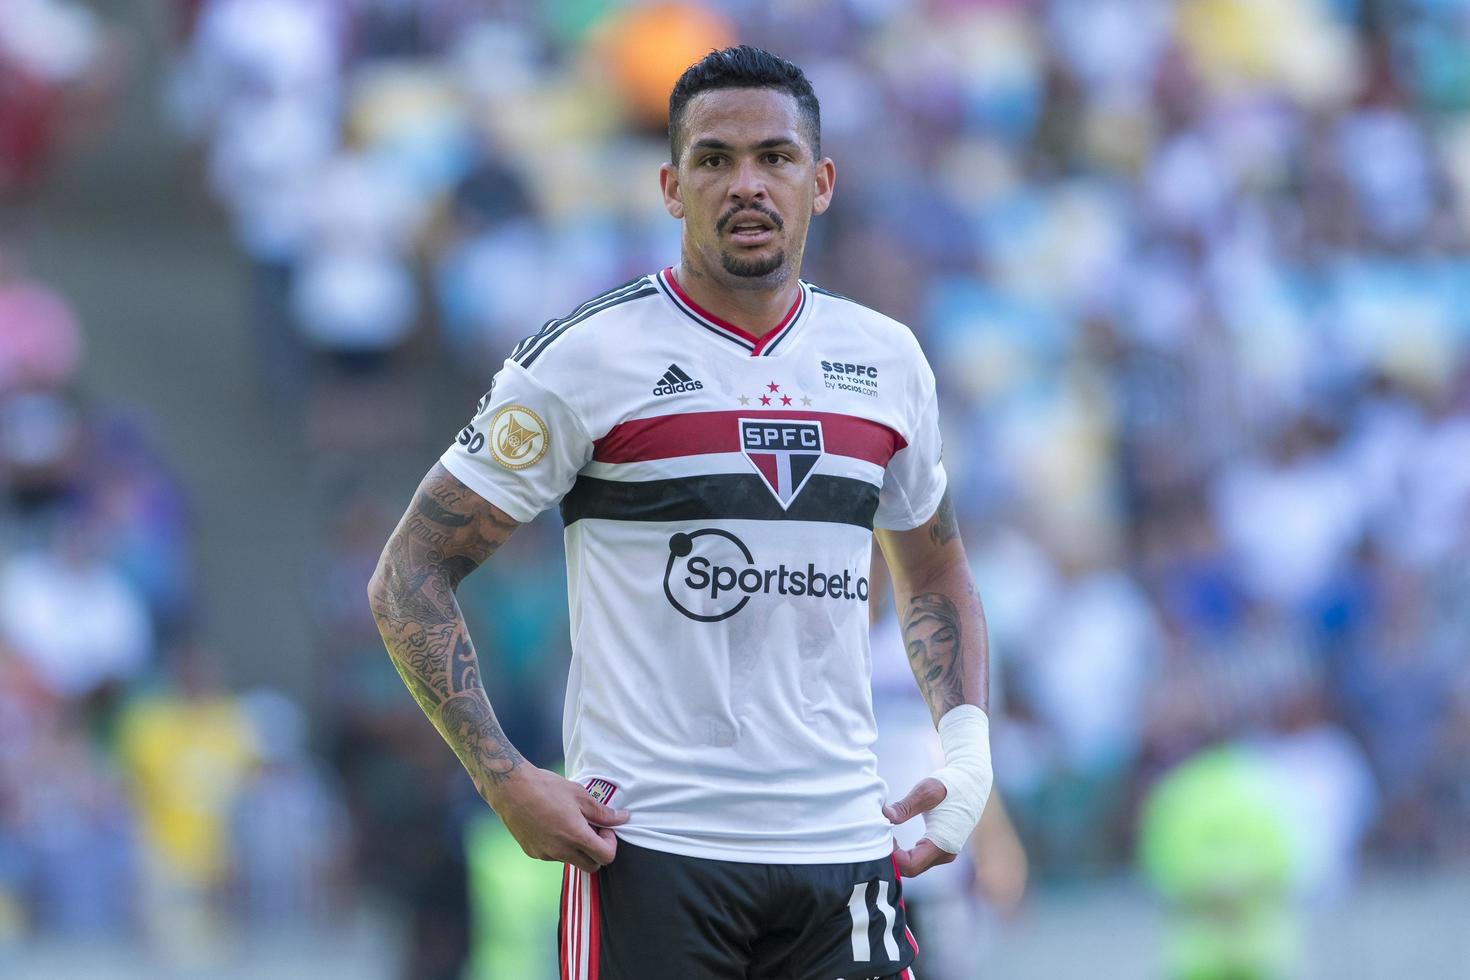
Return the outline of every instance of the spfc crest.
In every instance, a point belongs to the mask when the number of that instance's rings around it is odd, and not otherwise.
[[[740,418],[740,448],[785,510],[804,487],[823,453],[822,427],[819,421],[777,419],[756,419]]]

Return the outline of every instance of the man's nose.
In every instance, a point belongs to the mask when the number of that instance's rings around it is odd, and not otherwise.
[[[730,197],[743,201],[762,200],[765,196],[764,176],[757,161],[747,157],[736,164],[729,191]]]

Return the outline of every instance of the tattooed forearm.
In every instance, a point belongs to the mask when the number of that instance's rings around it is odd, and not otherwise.
[[[429,490],[417,501],[420,511],[427,521],[449,528],[460,528],[469,525],[473,520],[473,515],[456,512],[453,508],[465,502],[457,492],[441,487],[436,487]]]
[[[441,709],[439,719],[440,728],[483,794],[489,784],[496,784],[509,777],[523,759],[504,735],[483,692],[478,690],[457,695],[445,703]]]
[[[416,673],[408,669],[395,657],[389,658],[413,698],[423,712],[432,719],[443,701],[442,696],[426,681]]]
[[[391,541],[379,565],[379,575],[370,594],[370,602],[381,633],[386,626],[394,632],[409,631],[411,627],[452,621],[452,608],[445,598],[452,597],[436,566],[413,567],[412,556],[395,551],[395,542]]]
[[[878,538],[892,575],[905,646],[915,678],[936,722],[953,707],[966,703],[988,709],[988,647],[983,608],[974,587],[957,524],[953,502],[946,491],[932,518],[924,525],[907,531],[883,531]]]
[[[934,717],[938,719],[948,710],[964,702],[963,628],[956,605],[946,594],[931,592],[913,596],[909,602],[903,625],[904,638],[911,667]]]
[[[453,540],[452,532],[431,522],[421,513],[412,513],[406,517],[406,531],[416,540],[428,543],[441,548],[450,545]]]
[[[458,483],[439,465],[427,477],[386,547],[369,589],[371,606],[390,658],[412,697],[458,755],[482,792],[507,777],[523,761],[499,726],[482,686],[476,655],[455,596],[459,582],[505,542],[518,525]]]
[[[934,517],[929,521],[928,528],[929,538],[934,545],[941,546],[946,544],[958,537],[958,530],[954,507],[948,489],[943,495]]]
[[[405,665],[415,676],[424,680],[442,701],[450,695],[450,678],[454,667],[449,661],[449,650],[467,642],[460,636],[458,624],[452,623],[443,623],[424,629],[417,628],[406,637],[407,657]],[[440,670],[441,665],[449,665],[449,671]]]
[[[463,556],[450,555],[443,558],[442,563],[451,590],[455,590],[463,579],[478,567],[478,562]]]
[[[451,669],[449,677],[451,695],[483,689],[479,676],[477,659],[472,646],[466,636],[459,636],[456,640],[454,655],[450,665]]]

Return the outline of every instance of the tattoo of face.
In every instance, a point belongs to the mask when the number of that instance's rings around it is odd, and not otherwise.
[[[958,535],[958,529],[952,500],[948,490],[946,490],[935,514],[928,526],[928,531],[931,542],[937,546],[944,545],[955,539]]]
[[[482,780],[497,784],[508,778],[523,760],[504,735],[487,700],[480,691],[455,696],[442,705],[438,719],[441,730],[479,786]]]
[[[903,634],[911,667],[934,717],[938,719],[951,708],[964,702],[961,650],[962,629],[956,605],[948,596],[941,593],[922,593],[911,598],[905,618]]]

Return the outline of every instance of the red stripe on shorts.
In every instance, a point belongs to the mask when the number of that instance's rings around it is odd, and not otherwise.
[[[589,875],[590,893],[590,910],[589,975],[588,980],[598,980],[600,963],[600,889],[598,877],[595,873]]]
[[[569,938],[570,920],[569,899],[570,881],[572,870],[572,865],[564,865],[564,870],[560,904],[560,929],[558,937],[560,975],[560,980],[570,980],[569,971]]]
[[[915,939],[907,924],[907,914],[901,892],[902,875],[899,870],[895,854],[891,856],[896,882],[900,891],[899,908],[903,915],[905,922],[905,938],[917,956],[919,948]]]

